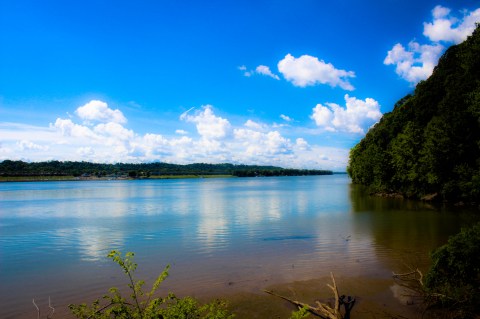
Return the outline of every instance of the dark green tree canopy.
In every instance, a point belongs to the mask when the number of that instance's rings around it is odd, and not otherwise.
[[[413,94],[408,95],[397,102],[392,112],[386,113],[383,117],[351,151],[348,172],[354,183],[367,185],[380,192],[398,192],[410,197],[418,198],[430,194],[439,194],[438,199],[457,200],[476,202],[480,201],[480,25],[463,43],[450,47],[440,59],[431,76],[417,85]]]
[[[21,161],[4,160],[0,165],[0,177],[45,176],[95,176],[100,177],[107,176],[127,176],[131,178],[147,178],[153,175],[230,175],[241,177],[266,176],[295,176],[318,175],[332,175],[333,171],[325,170],[289,169],[272,166],[244,165],[236,165],[227,163],[219,164],[214,164],[198,163],[183,165],[158,162],[150,163],[122,163],[110,164],[100,163],[60,161],[38,162],[29,163]]]

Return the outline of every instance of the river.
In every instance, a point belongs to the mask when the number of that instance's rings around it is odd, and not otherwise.
[[[112,286],[123,286],[125,282],[122,271],[105,257],[110,250],[133,251],[139,265],[137,276],[151,282],[167,263],[171,265],[170,275],[163,285],[162,292],[171,290],[180,295],[209,296],[227,296],[238,293],[257,293],[271,285],[307,280],[328,276],[331,271],[341,277],[389,279],[392,271],[400,271],[409,265],[426,269],[429,264],[429,252],[445,242],[449,236],[458,232],[461,228],[479,220],[478,215],[464,208],[453,209],[437,208],[419,202],[371,197],[361,187],[352,186],[346,174],[328,176],[151,180],[0,183],[0,318],[28,318],[37,317],[32,298],[47,313],[49,296],[58,313],[70,303],[92,302],[93,297],[100,297]]]

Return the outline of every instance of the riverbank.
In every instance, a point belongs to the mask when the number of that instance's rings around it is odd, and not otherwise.
[[[351,314],[352,318],[359,319],[382,318],[417,318],[421,316],[421,305],[417,303],[411,298],[402,294],[401,287],[395,284],[393,280],[388,279],[361,277],[346,277],[336,276],[336,283],[340,294],[349,295],[356,298],[356,302]],[[227,297],[230,310],[235,313],[236,319],[275,318],[289,318],[292,312],[297,309],[287,301],[263,292],[257,293],[238,293]],[[269,286],[267,289],[292,299],[313,305],[318,301],[334,305],[334,296],[327,284],[332,284],[329,276],[305,281],[297,281]]]
[[[410,297],[402,295],[399,286],[394,283],[393,279],[362,277],[350,277],[336,276],[336,282],[340,294],[350,295],[356,298],[356,302],[351,314],[352,318],[359,319],[382,318],[420,318],[422,314],[421,305],[412,301]],[[229,310],[235,314],[235,319],[262,319],[266,318],[283,319],[290,318],[292,312],[296,310],[295,306],[284,300],[266,293],[261,290],[254,292],[239,292],[229,293],[227,289],[216,294],[209,294],[197,296],[191,295],[204,304],[214,299],[221,299],[227,301]],[[329,276],[303,281],[296,281],[265,286],[265,290],[271,290],[279,294],[295,300],[313,305],[317,301],[334,304],[334,296],[327,284],[332,284]],[[85,302],[89,303],[100,297],[96,295],[80,296],[75,297],[68,293],[65,300],[52,299],[55,310],[55,317],[64,318],[74,318],[68,309],[67,305],[72,302],[76,304]],[[21,314],[17,313],[6,318],[28,319],[35,315],[36,311],[32,304],[31,310]],[[43,312],[47,312],[48,298],[44,296],[37,296],[36,301]],[[164,295],[166,291],[160,291],[158,295]],[[122,292],[127,293],[124,287],[120,287]],[[178,297],[183,297],[187,295],[178,294]]]

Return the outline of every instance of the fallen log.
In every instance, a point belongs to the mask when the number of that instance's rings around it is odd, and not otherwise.
[[[333,291],[335,298],[335,304],[333,308],[329,305],[318,301],[316,302],[316,306],[312,306],[306,303],[291,299],[287,297],[278,294],[272,291],[268,290],[263,291],[267,293],[285,300],[293,304],[299,308],[299,309],[304,308],[310,313],[318,317],[325,319],[350,319],[350,313],[355,303],[355,298],[350,297],[352,296],[339,295],[335,280],[333,273],[331,274],[333,285],[327,284],[328,287]],[[342,305],[345,310],[343,315],[341,310]]]

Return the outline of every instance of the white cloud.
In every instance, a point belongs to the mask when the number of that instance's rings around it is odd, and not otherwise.
[[[44,146],[37,144],[34,143],[28,140],[22,140],[18,142],[17,141],[17,146],[20,151],[29,150],[45,151],[49,149],[49,147],[48,146]]]
[[[264,65],[258,65],[255,70],[257,74],[261,74],[267,76],[268,76],[277,80],[280,80],[279,76],[275,74],[273,74],[269,67]]]
[[[281,118],[286,121],[289,122],[293,121],[294,120],[290,117],[286,115],[282,114],[281,113],[280,118]]]
[[[448,8],[440,6],[442,5],[438,5],[432,10],[432,14],[435,20],[436,19],[441,19],[448,15],[449,15],[450,11],[452,11]]]
[[[340,105],[333,103],[317,104],[313,111],[311,117],[318,126],[328,131],[337,131],[361,134],[365,134],[365,130],[380,119],[382,116],[378,102],[371,98],[360,100],[356,98],[345,95],[346,107],[341,107]]]
[[[239,153],[237,156],[248,159],[248,161],[257,160],[267,157],[276,156],[282,154],[287,154],[291,152],[292,146],[290,140],[283,137],[281,135],[278,131],[270,131],[266,133],[261,132],[249,129],[241,129],[234,129],[234,136],[236,141],[240,143],[241,148]]]
[[[93,100],[78,108],[75,112],[79,117],[85,121],[108,122],[122,123],[126,123],[127,121],[123,114],[120,110],[116,109],[114,110],[109,108],[107,103],[97,100]]]
[[[477,9],[471,12],[464,12],[464,16],[460,18],[455,17],[450,14],[451,10],[439,5],[432,10],[433,21],[429,23],[424,23],[424,30],[423,34],[433,42],[441,42],[439,41],[449,42],[457,44],[465,40],[474,31],[476,22],[480,22],[480,8]]]
[[[264,65],[260,65],[258,66],[253,70],[248,70],[246,66],[244,65],[243,65],[237,68],[241,71],[242,71],[244,76],[246,77],[250,77],[253,75],[257,74],[267,76],[277,80],[280,80],[279,76],[273,73],[269,67]]]
[[[459,43],[465,40],[472,33],[475,28],[475,23],[480,21],[480,8],[470,12],[464,11],[463,18],[458,18],[451,15],[451,9],[438,5],[432,11],[433,21],[429,23],[425,22],[424,27],[423,35],[429,38],[430,44],[421,44],[416,41],[411,41],[407,48],[398,42],[388,53],[384,61],[384,65],[396,65],[395,71],[401,77],[414,85],[420,81],[428,78],[431,74],[445,48],[440,42],[451,43]]]
[[[265,129],[265,125],[256,122],[250,119],[244,123],[245,128],[246,127],[255,130],[259,131],[263,131]]]
[[[100,135],[102,135],[108,137],[113,137],[117,140],[129,140],[133,138],[134,136],[134,132],[125,128],[121,125],[117,123],[111,122],[107,123],[101,123],[94,127],[94,132]]]
[[[248,71],[246,66],[244,65],[240,66],[237,68],[244,73],[242,74],[246,77],[250,77],[251,76],[253,71]]]
[[[87,127],[82,125],[76,124],[70,119],[65,119],[57,118],[54,124],[50,124],[50,127],[59,130],[63,136],[68,136],[86,138],[90,138],[95,139],[97,137],[91,129]]]
[[[208,139],[216,139],[223,138],[227,135],[229,131],[231,126],[228,120],[216,116],[213,111],[211,105],[202,106],[203,111],[197,111],[194,115],[190,115],[186,112],[181,115],[180,119],[188,122],[192,122],[196,124],[197,131],[203,138]]]
[[[91,148],[93,147],[81,147],[77,149],[76,153],[83,158],[93,158],[95,155],[95,151]]]
[[[297,147],[301,150],[307,150],[311,147],[310,146],[306,140],[302,138],[297,138],[295,143]]]
[[[338,86],[345,90],[353,91],[354,88],[347,79],[356,77],[354,71],[348,71],[337,69],[331,64],[310,55],[303,55],[298,58],[293,57],[291,54],[287,54],[284,59],[278,62],[278,69],[287,80],[291,82],[296,86],[304,87],[319,84],[327,84],[333,87]]]
[[[302,136],[295,136],[295,128],[289,127],[280,131],[275,129],[275,125],[258,122],[250,119],[236,126],[227,119],[216,115],[212,106],[208,105],[197,109],[193,108],[181,115],[182,125],[191,125],[197,129],[186,136],[180,136],[174,132],[169,136],[150,132],[142,135],[116,122],[99,123],[95,125],[89,123],[75,122],[75,118],[59,118],[47,127],[40,127],[11,123],[0,123],[0,135],[2,139],[0,147],[0,160],[9,159],[18,159],[30,161],[63,160],[102,162],[147,162],[158,161],[183,164],[198,162],[219,163],[228,162],[246,164],[271,165],[286,167],[344,170],[348,159],[348,148],[325,148],[309,144]]]
[[[177,134],[182,135],[187,135],[188,133],[187,131],[180,129],[178,129],[174,132]]]
[[[442,45],[438,44],[430,45],[421,45],[418,43],[413,41],[408,44],[408,50],[398,43],[389,51],[384,61],[384,64],[389,65],[396,65],[396,72],[399,76],[413,84],[425,79],[432,74],[434,68],[438,62],[440,56],[444,49]]]

